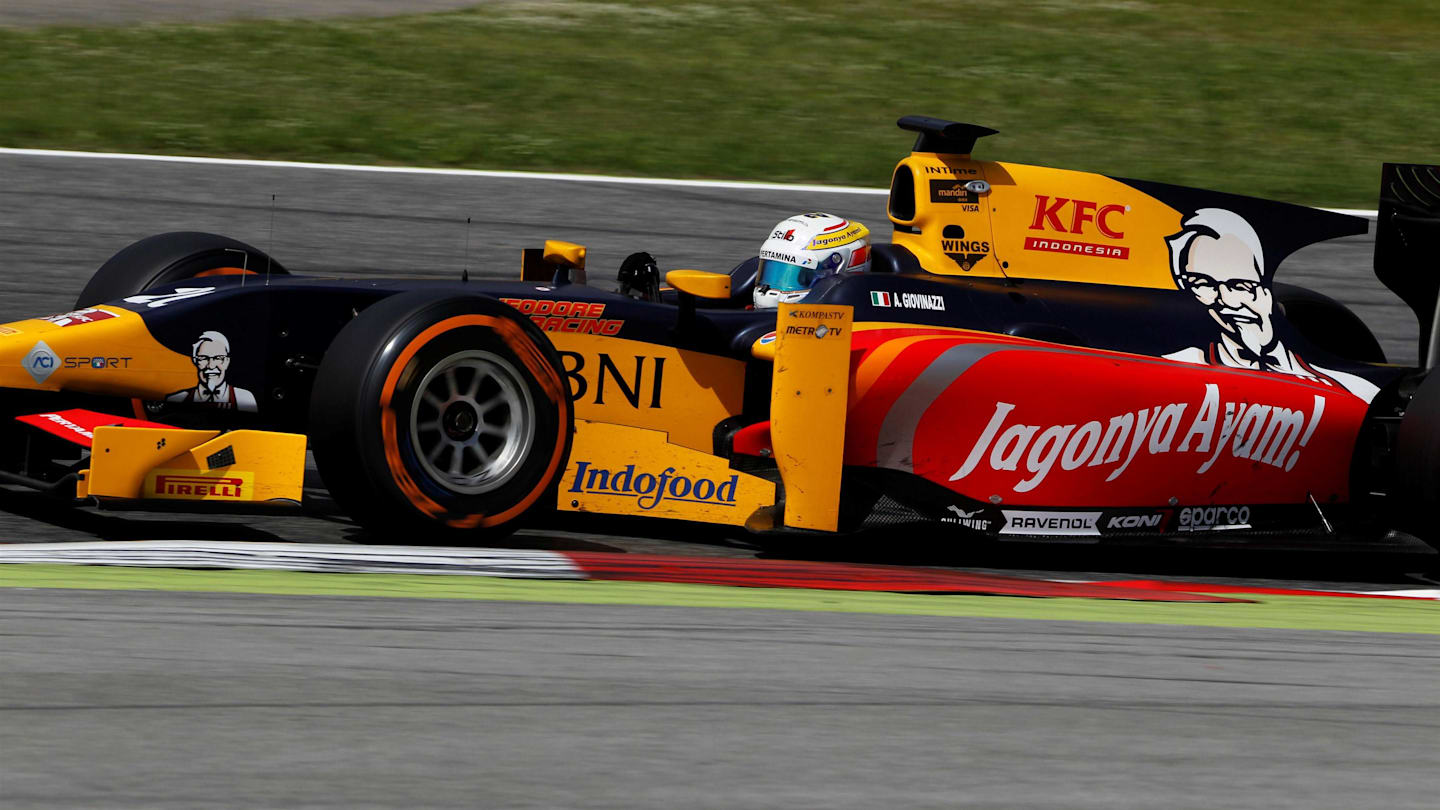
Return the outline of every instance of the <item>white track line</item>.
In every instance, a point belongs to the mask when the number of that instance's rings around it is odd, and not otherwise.
[[[502,178],[704,188],[883,195],[889,192],[885,189],[821,185],[797,185],[734,181],[716,181],[535,172],[384,166],[182,156],[8,148],[0,147],[0,155],[124,160],[238,166],[262,168],[285,168],[401,174]]]
[[[94,542],[0,544],[0,565],[25,563],[157,567],[282,570],[349,573],[364,572],[471,575],[539,579],[587,580],[588,576],[572,559],[560,552],[536,550],[395,546],[373,545],[187,541],[104,541]]]
[[[739,181],[720,181],[535,172],[386,166],[162,155],[12,148],[0,147],[0,155],[122,160],[238,166],[262,168],[281,168],[403,174],[518,179],[743,190],[874,195],[888,195],[888,189],[806,184],[785,184]],[[1326,208],[1321,210],[1374,219],[1378,215],[1375,210]]]

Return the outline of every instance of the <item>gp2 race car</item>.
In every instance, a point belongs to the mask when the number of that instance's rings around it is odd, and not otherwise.
[[[1366,220],[1284,203],[1096,174],[971,159],[984,127],[910,115],[898,123],[919,137],[892,175],[888,207],[894,242],[872,247],[870,272],[827,277],[801,302],[766,311],[748,308],[758,264],[753,258],[726,274],[680,269],[635,285],[636,267],[621,272],[632,296],[584,284],[584,247],[558,241],[524,254],[520,281],[361,281],[296,277],[254,247],[220,236],[187,232],[156,235],[123,249],[99,269],[68,313],[0,326],[0,400],[10,414],[2,481],[105,506],[160,505],[223,509],[300,501],[307,446],[334,501],[361,524],[400,540],[442,532],[485,543],[541,509],[666,518],[801,535],[940,523],[962,538],[1067,538],[1355,534],[1370,538],[1397,530],[1440,541],[1429,517],[1440,499],[1440,375],[1426,375],[1436,355],[1440,176],[1432,166],[1385,165],[1375,254],[1377,275],[1418,313],[1422,368],[1388,366],[1376,339],[1355,315],[1327,296],[1272,281],[1281,259],[1308,243],[1366,231]]]

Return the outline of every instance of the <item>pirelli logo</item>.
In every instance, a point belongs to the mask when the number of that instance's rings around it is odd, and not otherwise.
[[[210,472],[171,470],[155,470],[147,475],[144,491],[145,497],[159,499],[201,501],[249,501],[254,499],[254,473],[229,470]]]

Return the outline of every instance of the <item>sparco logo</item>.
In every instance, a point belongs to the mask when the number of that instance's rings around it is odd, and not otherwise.
[[[693,479],[676,473],[675,467],[668,467],[657,475],[646,472],[636,473],[636,466],[631,464],[618,471],[592,467],[590,462],[581,461],[576,464],[574,480],[568,492],[628,496],[635,497],[640,508],[647,511],[653,509],[663,500],[669,500],[731,507],[736,503],[739,475],[735,474],[722,481],[705,478]]]
[[[1183,531],[1235,529],[1249,528],[1251,509],[1247,506],[1222,507],[1190,507],[1179,510],[1179,529]]]

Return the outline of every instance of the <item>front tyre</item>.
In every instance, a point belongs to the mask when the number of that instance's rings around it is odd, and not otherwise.
[[[311,400],[310,437],[319,471],[336,502],[361,524],[375,531],[402,533],[392,539],[404,543],[416,529],[426,534],[466,532],[469,540],[479,542],[509,534],[527,514],[542,506],[567,462],[573,419],[560,359],[535,324],[499,301],[479,296],[419,291],[392,296],[367,308],[339,333],[322,359]]]
[[[154,288],[196,278],[220,275],[288,275],[288,271],[263,252],[241,241],[219,235],[200,232],[168,232],[144,238],[119,251],[99,268],[77,298],[76,308],[81,309],[116,300]]]

